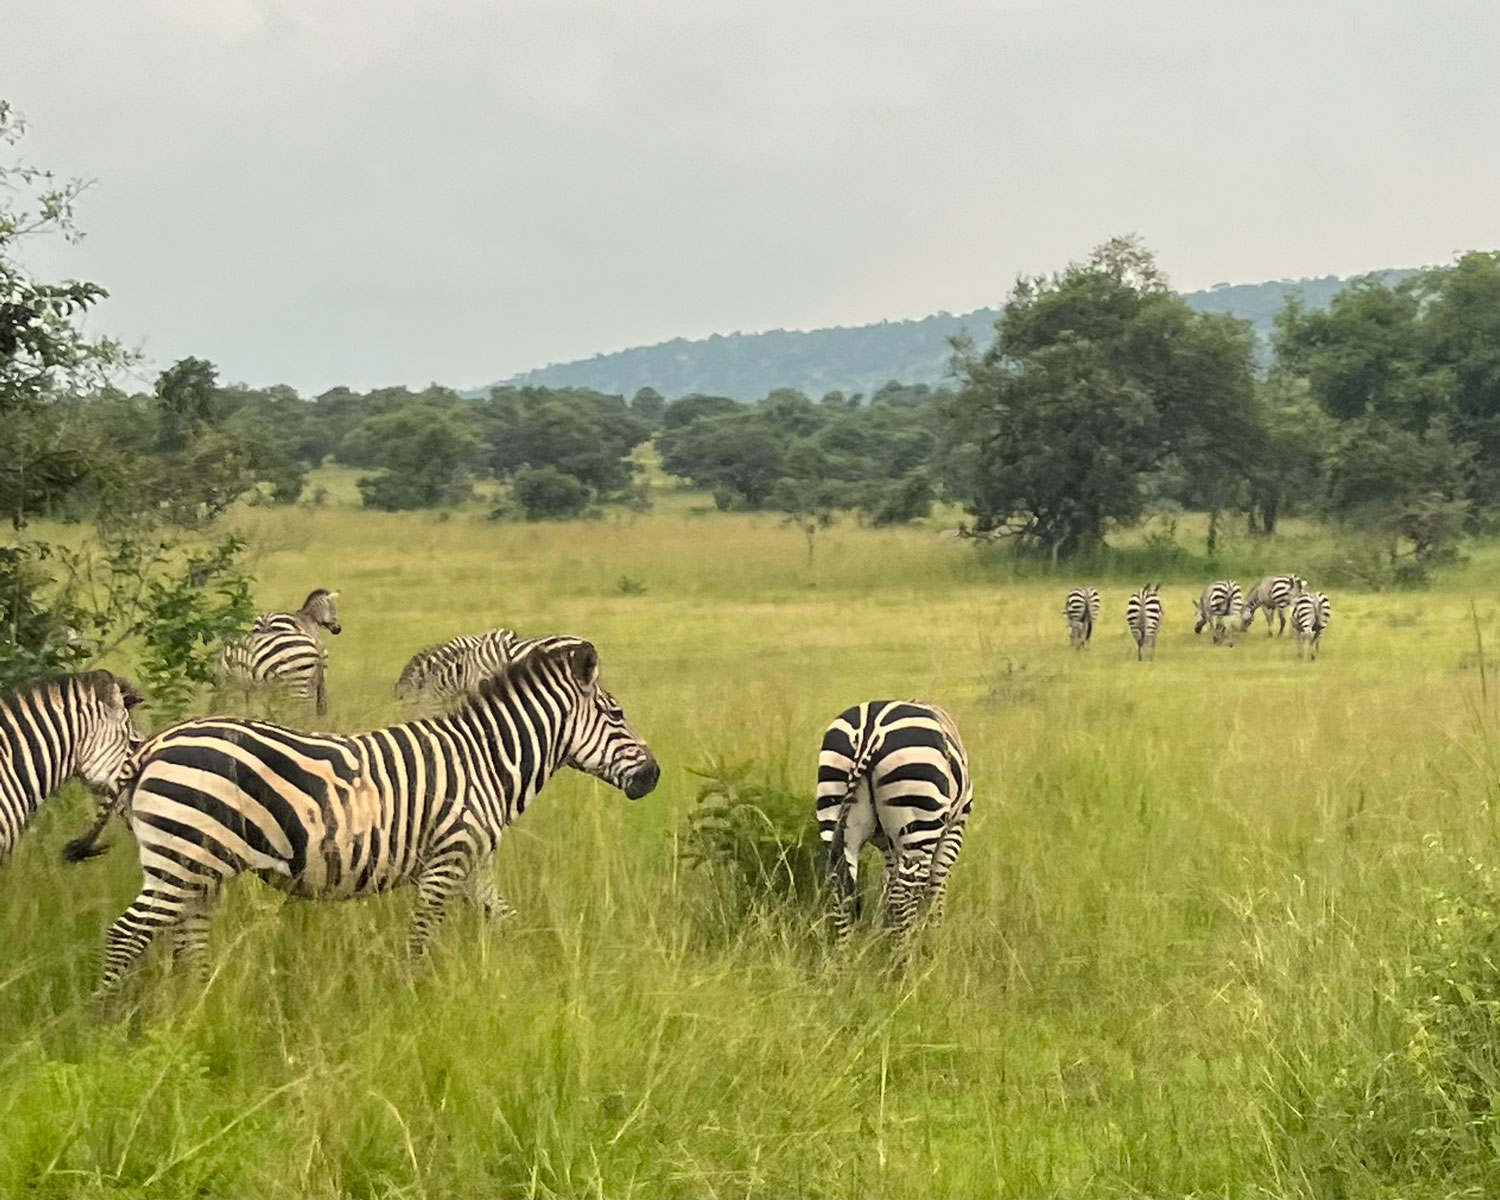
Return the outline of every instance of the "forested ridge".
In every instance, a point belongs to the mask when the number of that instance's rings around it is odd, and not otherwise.
[[[719,394],[746,401],[758,399],[776,387],[792,387],[815,395],[831,390],[869,395],[892,379],[913,384],[937,384],[947,376],[950,355],[949,338],[961,331],[978,340],[989,340],[1002,309],[984,308],[960,315],[942,312],[911,320],[889,320],[863,326],[721,334],[694,340],[680,338],[525,371],[503,382],[516,386],[576,387],[628,394],[647,386],[671,397],[694,393]],[[1328,276],[1244,284],[1219,284],[1206,290],[1183,293],[1181,298],[1196,312],[1231,314],[1252,323],[1261,356],[1267,355],[1275,320],[1290,293],[1311,309],[1321,309],[1353,279]],[[1407,268],[1375,271],[1374,276],[1391,285],[1415,273]]]

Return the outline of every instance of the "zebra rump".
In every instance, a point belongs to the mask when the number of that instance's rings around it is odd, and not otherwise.
[[[1159,595],[1160,583],[1145,585],[1130,597],[1127,603],[1127,624],[1137,648],[1138,661],[1143,658],[1145,647],[1150,646],[1154,658],[1156,643],[1163,614],[1163,606]]]
[[[1070,590],[1065,599],[1064,614],[1068,627],[1070,644],[1080,650],[1089,643],[1099,614],[1100,600],[1099,592],[1091,586],[1080,586]]]
[[[1316,659],[1322,635],[1331,620],[1331,601],[1322,591],[1302,592],[1293,602],[1291,622],[1299,657],[1307,652],[1311,659]]]
[[[482,681],[495,675],[510,661],[521,639],[510,629],[497,628],[478,634],[462,634],[442,643],[427,647],[415,654],[402,669],[395,686],[395,696],[413,709],[427,707],[444,708],[473,695]]]

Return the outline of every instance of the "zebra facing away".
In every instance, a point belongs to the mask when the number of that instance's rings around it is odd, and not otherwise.
[[[415,883],[418,897],[409,928],[408,949],[419,958],[450,899],[463,888],[487,916],[493,916],[494,893],[487,869],[501,835],[562,765],[585,770],[636,799],[654,790],[660,767],[611,694],[600,685],[597,651],[578,637],[536,639],[456,712],[353,735],[306,733],[263,721],[208,717],[178,723],[149,740],[132,759],[122,801],[137,842],[143,880],[139,895],[110,929],[98,999],[107,999],[156,935],[170,930],[177,948],[201,960],[212,906],[225,882],[250,872],[295,896],[345,899]]]
[[[967,756],[954,721],[944,710],[915,700],[866,702],[846,709],[825,730],[819,756],[816,799],[819,838],[829,845],[834,924],[838,945],[846,941],[855,918],[858,859],[866,841],[875,844],[885,856],[885,920],[903,951],[922,901],[926,900],[929,920],[941,920],[948,876],[960,851],[972,801],[972,787]]]
[[[1280,574],[1263,577],[1247,597],[1245,624],[1246,630],[1250,627],[1257,609],[1264,610],[1268,637],[1272,634],[1273,613],[1280,619],[1280,625],[1276,632],[1279,637],[1286,629],[1287,613],[1296,597],[1307,590],[1307,581],[1293,574]]]
[[[0,696],[0,862],[5,858],[41,803],[74,775],[97,792],[114,796],[130,752],[142,742],[129,713],[142,699],[132,684],[103,669],[45,679]]]
[[[318,716],[327,712],[326,683],[327,653],[316,631],[322,627],[335,636],[342,631],[334,603],[339,593],[321,588],[311,591],[297,612],[268,612],[260,615],[248,633],[224,645],[219,657],[220,681],[241,683],[248,690],[256,684],[280,684],[299,701],[313,701]]]
[[[1161,584],[1146,584],[1132,595],[1127,602],[1127,624],[1137,648],[1138,661],[1142,659],[1145,649],[1149,646],[1154,660],[1157,638],[1163,615],[1163,608],[1159,593]]]
[[[1305,654],[1315,661],[1320,646],[1321,636],[1331,620],[1331,604],[1328,597],[1321,591],[1300,593],[1293,602],[1291,620],[1293,636],[1296,643],[1299,658]]]
[[[429,708],[441,710],[471,695],[482,681],[498,672],[513,654],[520,639],[512,630],[497,628],[484,633],[459,635],[446,642],[425,648],[412,657],[402,670],[395,686],[395,695],[414,710]]]
[[[1235,580],[1220,580],[1207,584],[1194,604],[1195,611],[1194,634],[1199,634],[1212,624],[1213,640],[1215,646],[1224,642],[1233,647],[1235,635],[1247,627],[1250,615],[1246,610],[1241,586]]]
[[[1081,586],[1070,589],[1065,600],[1064,613],[1068,628],[1070,645],[1080,650],[1089,644],[1099,614],[1100,598],[1098,590],[1090,586]]]

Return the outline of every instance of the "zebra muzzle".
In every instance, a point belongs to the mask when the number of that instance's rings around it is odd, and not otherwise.
[[[632,800],[639,799],[653,791],[659,782],[660,770],[658,763],[652,758],[626,778],[622,789],[627,797]]]

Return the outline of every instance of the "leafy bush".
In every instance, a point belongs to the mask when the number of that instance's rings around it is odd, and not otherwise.
[[[537,468],[523,467],[515,473],[512,483],[513,493],[527,520],[564,519],[579,516],[587,509],[591,499],[590,489],[578,479],[550,466]]]
[[[709,930],[731,934],[753,917],[810,926],[821,920],[825,893],[823,883],[826,854],[818,839],[813,797],[769,780],[751,762],[737,765],[712,764],[699,774],[705,780],[698,794],[696,807],[686,816],[679,839],[680,854],[693,868],[704,889],[701,916]]]

